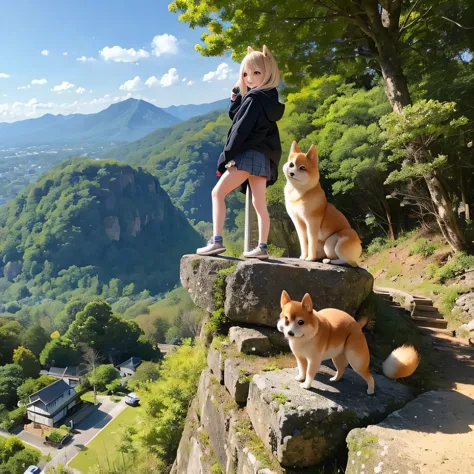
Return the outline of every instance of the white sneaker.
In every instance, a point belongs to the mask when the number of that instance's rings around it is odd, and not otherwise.
[[[214,238],[210,238],[205,247],[199,248],[197,250],[197,254],[200,255],[206,256],[217,255],[225,252],[227,250],[226,249],[223,245],[222,240],[214,241]]]
[[[268,248],[262,248],[259,246],[254,249],[248,252],[244,252],[244,257],[249,258],[257,258],[261,260],[264,260],[269,258],[268,252]]]

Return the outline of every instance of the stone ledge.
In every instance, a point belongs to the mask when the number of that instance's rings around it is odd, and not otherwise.
[[[229,331],[229,339],[231,343],[235,343],[238,351],[250,355],[266,355],[271,351],[272,347],[269,338],[257,329],[244,328],[236,326],[232,326]]]
[[[184,255],[181,260],[180,275],[182,284],[188,291],[194,303],[204,309],[211,312],[216,310],[214,282],[218,279],[220,271],[235,267],[234,271],[224,278],[225,282],[219,290],[223,292],[225,287],[224,309],[227,317],[234,321],[271,327],[275,328],[279,318],[281,293],[284,288],[295,299],[301,299],[306,292],[310,293],[316,309],[321,309],[331,307],[343,310],[353,315],[371,291],[373,286],[373,276],[362,268],[353,268],[324,264],[316,262],[307,262],[296,259],[270,259],[266,262],[223,257],[204,257],[197,255]]]
[[[368,472],[394,472],[418,474],[425,473],[441,474],[450,473],[470,473],[474,464],[474,440],[472,434],[472,427],[474,420],[474,391],[471,396],[454,391],[431,391],[423,394],[386,418],[382,423],[365,428],[352,430],[347,437],[349,455],[346,474],[358,474],[362,471]]]
[[[351,370],[346,368],[343,378],[337,383],[329,383],[329,378],[336,372],[322,365],[310,390],[304,390],[294,379],[297,369],[285,369],[279,372],[266,372],[255,375],[250,383],[247,411],[257,434],[268,448],[274,453],[282,466],[298,468],[315,465],[332,455],[343,445],[348,432],[352,428],[369,423],[373,420],[379,420],[411,398],[409,391],[403,386],[374,373],[376,390],[374,396],[366,395],[366,382]]]

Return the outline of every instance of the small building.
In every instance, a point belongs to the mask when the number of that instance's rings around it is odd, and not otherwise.
[[[59,379],[63,380],[71,386],[74,387],[79,384],[80,378],[85,372],[84,370],[80,371],[78,367],[74,366],[69,366],[64,368],[62,367],[52,367],[47,370],[41,370],[39,375],[47,375]]]
[[[125,377],[132,376],[136,371],[136,370],[141,363],[142,362],[141,358],[135,357],[131,357],[131,358],[124,362],[119,365],[118,368],[120,372],[121,377]]]
[[[78,393],[67,383],[63,380],[59,380],[30,395],[27,407],[27,415],[28,419],[36,423],[50,427],[53,427],[59,421],[67,415],[68,411],[78,403],[79,399]]]

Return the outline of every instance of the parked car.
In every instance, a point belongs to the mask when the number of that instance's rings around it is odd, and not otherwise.
[[[25,474],[39,474],[41,473],[41,469],[39,467],[32,465],[30,465],[26,470],[24,473]]]
[[[124,397],[124,400],[126,404],[131,406],[135,406],[139,405],[140,399],[140,398],[135,392],[131,392],[133,393],[130,393]]]

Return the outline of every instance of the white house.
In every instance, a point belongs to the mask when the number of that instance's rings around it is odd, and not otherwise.
[[[78,403],[78,393],[67,383],[63,380],[59,380],[29,396],[29,402],[27,405],[27,415],[29,420],[46,426],[53,427],[55,423],[64,418],[69,410]]]

